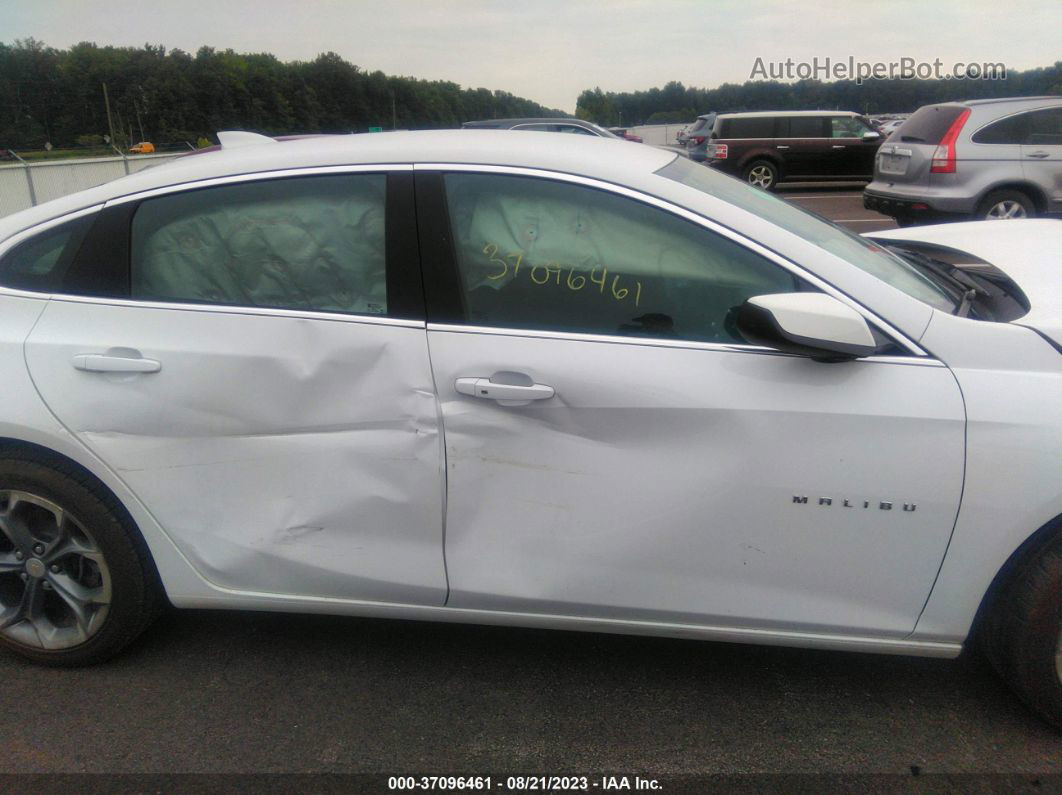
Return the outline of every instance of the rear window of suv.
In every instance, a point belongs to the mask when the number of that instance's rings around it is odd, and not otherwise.
[[[767,138],[774,137],[775,116],[767,117],[752,117],[723,119],[721,125],[718,138],[725,139],[744,139]]]
[[[922,107],[918,110],[899,127],[895,134],[897,140],[910,143],[923,143],[933,145],[937,145],[952,124],[966,108],[956,105],[934,105]]]

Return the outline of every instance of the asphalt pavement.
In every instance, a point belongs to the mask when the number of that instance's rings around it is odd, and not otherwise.
[[[3,708],[0,712],[0,772],[157,773],[371,773],[385,790],[386,776],[431,774],[500,775],[619,773],[629,775],[887,773],[886,788],[915,775],[1018,773],[1039,776],[1062,773],[1062,738],[1026,710],[977,656],[950,661],[665,639],[315,616],[193,611],[171,613],[125,654],[103,666],[71,670],[44,669],[0,654]]]
[[[778,186],[778,195],[795,204],[830,219],[851,230],[859,233],[897,228],[895,222],[889,217],[871,210],[864,209],[862,203],[862,190],[866,183],[862,182],[839,183],[783,183]]]

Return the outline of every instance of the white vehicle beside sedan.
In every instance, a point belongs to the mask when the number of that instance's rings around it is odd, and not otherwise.
[[[248,133],[222,133],[222,150],[190,156],[0,220],[0,643],[42,664],[75,665],[105,660],[136,638],[167,601],[178,607],[238,608],[516,625],[946,657],[977,640],[1021,696],[1048,721],[1062,722],[1062,223],[1047,220],[906,229],[860,238],[759,190],[663,150],[600,139],[466,130],[275,141]]]

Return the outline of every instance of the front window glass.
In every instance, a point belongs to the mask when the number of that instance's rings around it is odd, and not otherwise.
[[[836,138],[856,138],[860,137],[870,129],[856,118],[852,117],[831,117],[831,137]]]
[[[826,250],[912,296],[936,308],[949,312],[955,310],[955,303],[949,294],[912,266],[872,241],[850,232],[765,191],[753,188],[740,180],[734,179],[678,156],[656,174],[689,186],[746,210]]]
[[[601,190],[543,179],[479,174],[450,174],[444,178],[467,321],[474,325],[734,343],[745,342],[734,326],[734,310],[750,297],[762,294],[792,292],[807,288],[793,274],[728,239],[657,208]]]
[[[145,200],[137,210],[132,226],[132,298],[368,314],[387,313],[385,258],[385,174],[355,174],[282,179],[207,188]]]

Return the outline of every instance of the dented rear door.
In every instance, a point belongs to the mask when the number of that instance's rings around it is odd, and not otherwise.
[[[423,319],[412,222],[412,175],[396,173],[250,182],[219,186],[109,207],[115,229],[132,229],[130,240],[97,241],[69,288],[92,282],[91,271],[128,257],[130,281],[109,296],[55,295],[28,340],[25,354],[34,383],[57,418],[128,484],[199,572],[216,586],[260,592],[419,604],[442,604],[447,593],[442,556],[441,447]]]

